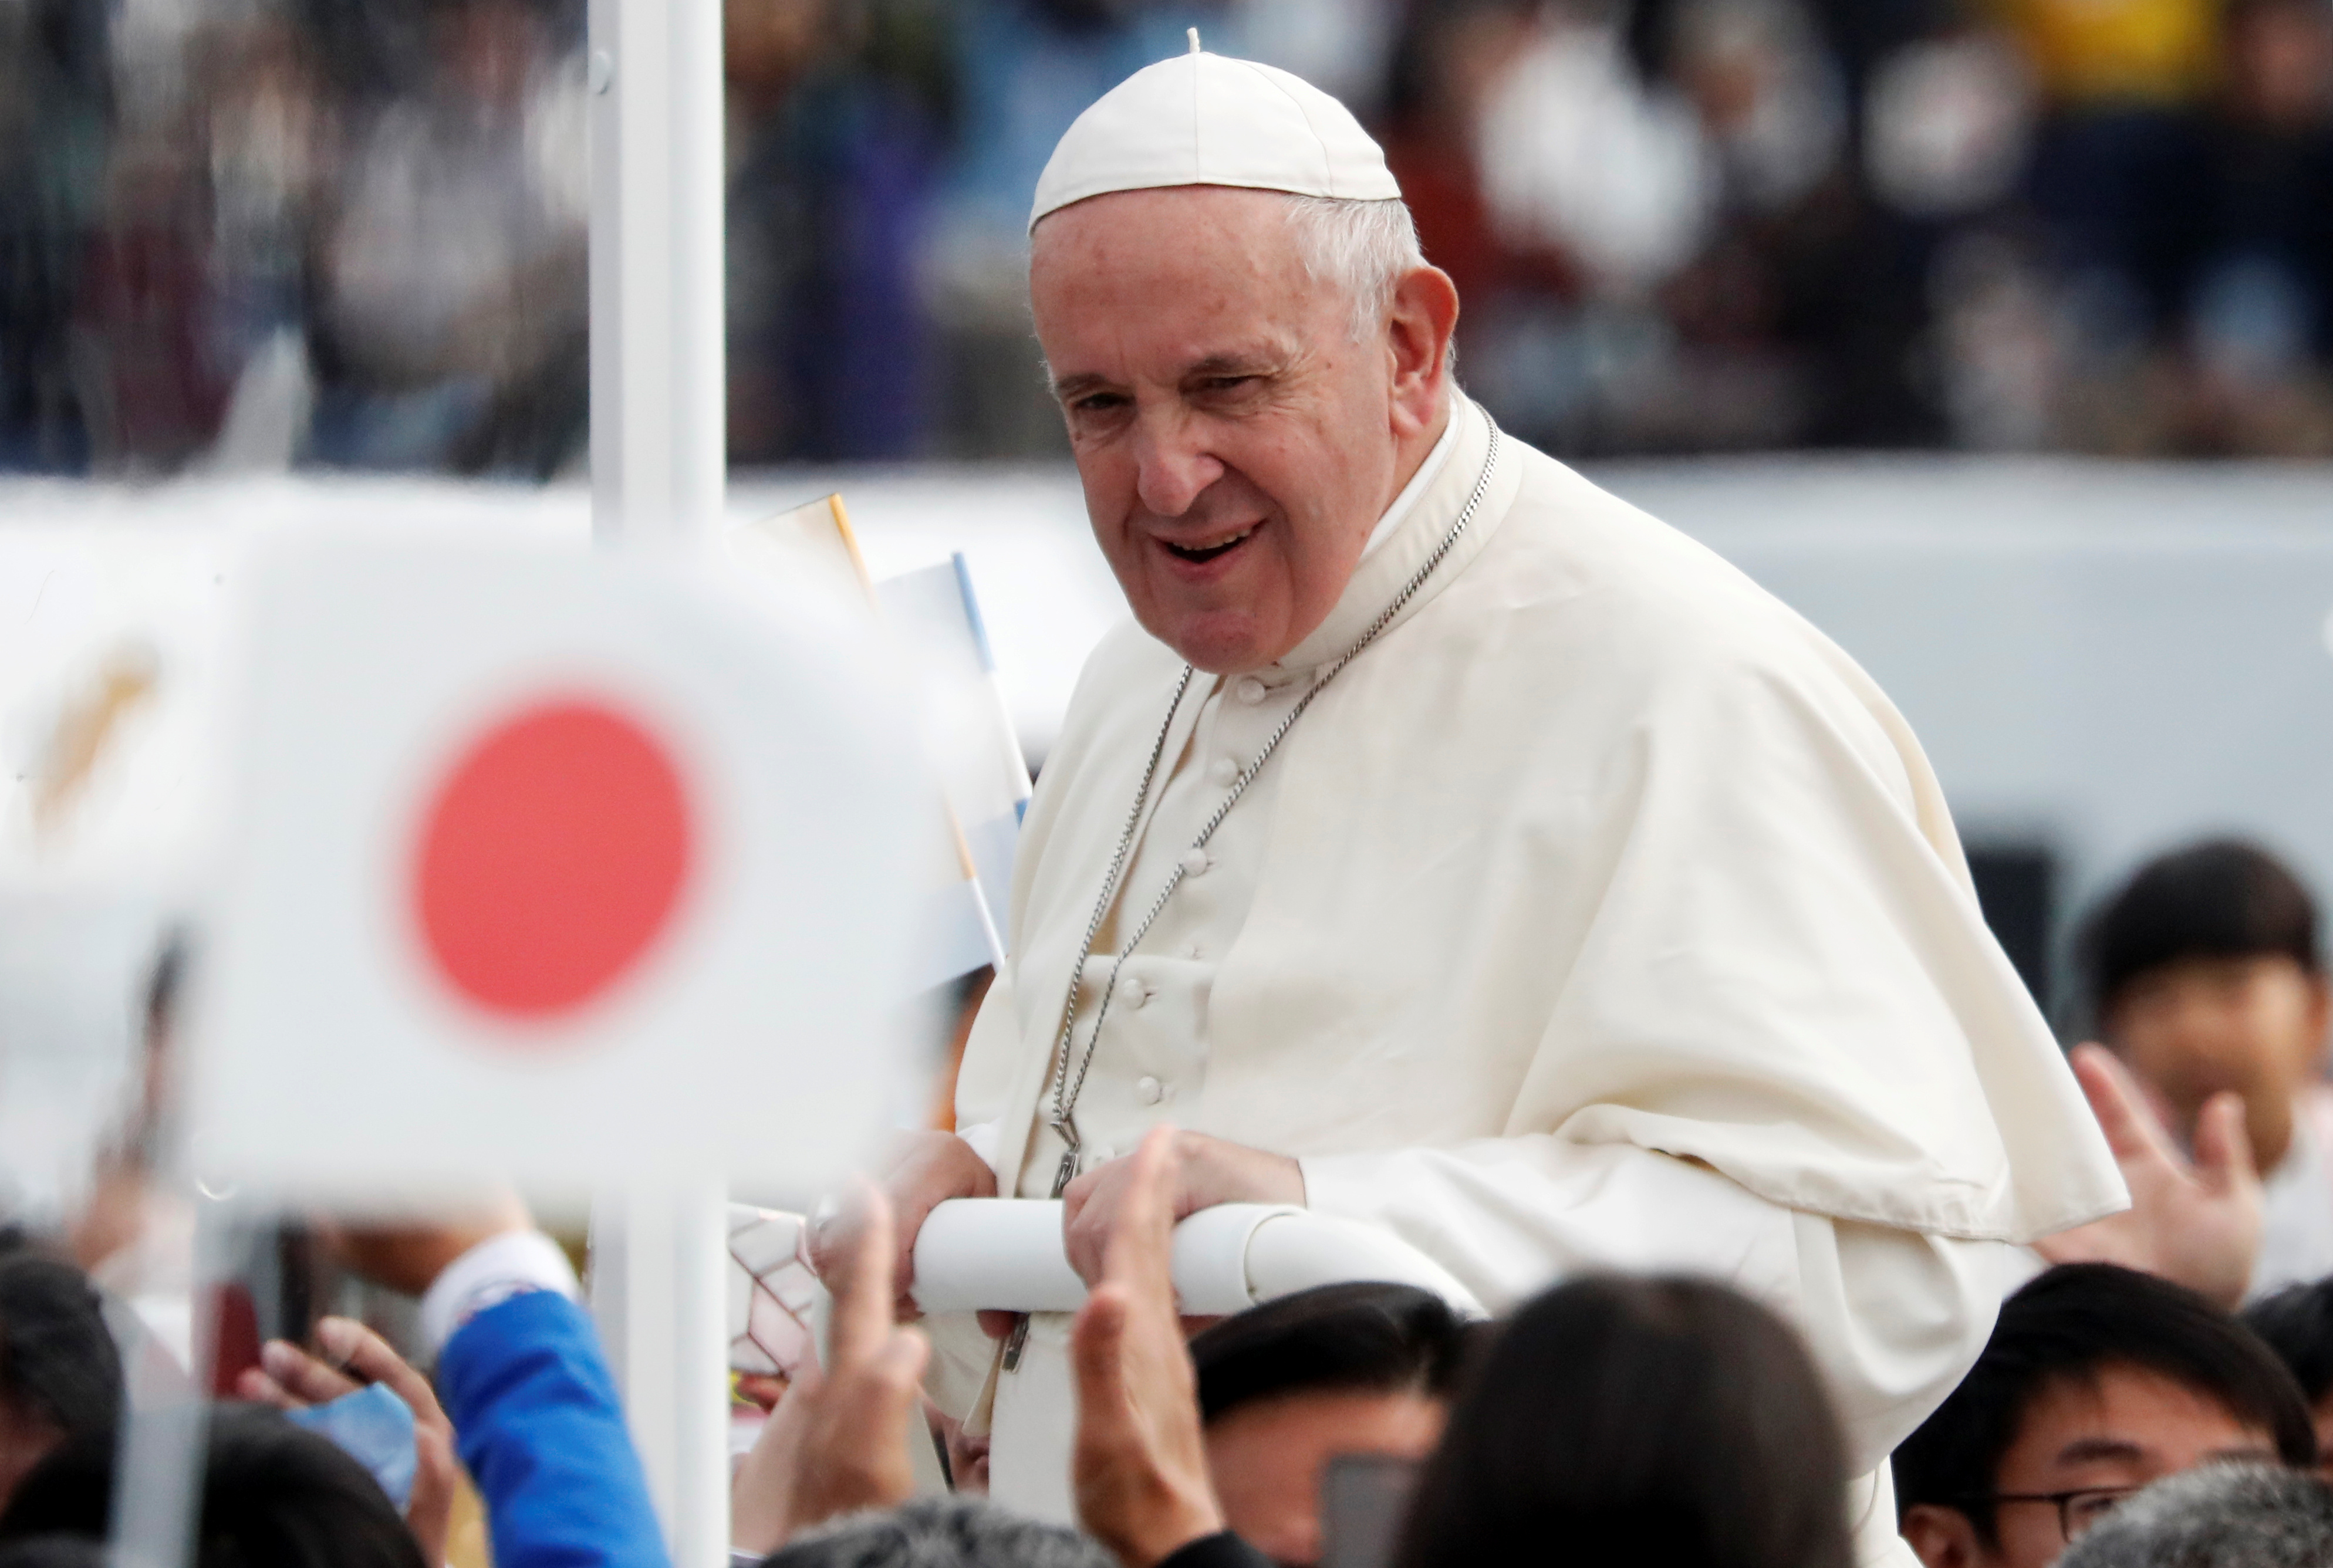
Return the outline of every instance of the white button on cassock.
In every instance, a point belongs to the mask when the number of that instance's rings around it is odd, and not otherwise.
[[[1138,1079],[1135,1086],[1138,1098],[1146,1105],[1154,1105],[1159,1103],[1164,1096],[1164,1086],[1159,1079],[1146,1075]]]
[[[1181,857],[1181,866],[1187,876],[1197,876],[1206,872],[1212,864],[1211,858],[1203,848],[1194,847],[1186,851]]]
[[[1267,688],[1263,681],[1253,676],[1241,678],[1234,689],[1235,694],[1241,702],[1249,705],[1261,704],[1267,693]]]
[[[1240,764],[1233,758],[1226,757],[1217,760],[1208,771],[1211,781],[1220,786],[1228,786],[1236,779],[1240,770]]]

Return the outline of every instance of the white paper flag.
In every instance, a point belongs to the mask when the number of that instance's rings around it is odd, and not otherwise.
[[[731,556],[763,578],[831,607],[846,618],[874,624],[907,680],[918,690],[926,753],[934,763],[935,804],[952,842],[927,862],[913,948],[918,987],[936,988],[1004,958],[1003,922],[1021,805],[1013,805],[1009,830],[989,819],[1000,786],[1009,796],[1011,774],[1019,775],[1021,803],[1028,795],[1027,773],[993,683],[986,645],[961,565],[938,567],[876,587],[869,572],[841,497],[835,494],[736,528],[728,538]],[[988,730],[993,707],[1011,753],[1008,767]],[[969,817],[958,789],[972,779],[971,805],[982,815]],[[967,687],[961,673],[968,667],[977,678]]]
[[[494,1172],[553,1189],[707,1172],[789,1185],[816,1181],[855,1154],[895,1090],[917,864],[938,835],[898,697],[874,684],[863,635],[808,604],[774,616],[682,568],[559,547],[315,531],[265,540],[249,567],[242,633],[235,834],[209,944],[197,957],[192,1153],[199,1173],[308,1194],[425,1192]]]
[[[920,692],[925,743],[966,844],[986,911],[1009,951],[1008,916],[1013,868],[1022,822],[1032,792],[1031,777],[1000,688],[965,559],[959,552],[949,561],[885,579],[875,589],[886,632],[897,639]]]

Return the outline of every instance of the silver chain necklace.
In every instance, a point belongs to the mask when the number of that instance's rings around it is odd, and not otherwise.
[[[1195,675],[1193,665],[1185,664],[1156,738],[1070,974],[1050,1083],[1051,1104],[1046,1121],[1066,1145],[1050,1195],[1058,1200],[1077,1173],[1083,1148],[1073,1119],[1124,961],[1148,932],[1218,827],[1292,728],[1329,684],[1385,630],[1435,570],[1468,527],[1486,492],[1501,448],[1501,432],[1486,414],[1490,439],[1483,465],[1461,513],[1420,568],[1345,653],[1328,665],[1272,731],[1257,755],[1241,772],[1171,873],[1131,936],[1118,948],[1099,1000],[1092,1030],[1072,1072],[1071,1058],[1075,1017],[1081,996],[1083,970],[1118,891],[1175,719]],[[1003,1349],[1002,1370],[1017,1372],[1032,1323],[1025,1314],[1016,1321]]]
[[[1271,734],[1259,752],[1237,777],[1162,886],[1132,934],[1118,949],[1099,1002],[1093,1029],[1072,1070],[1072,1035],[1082,989],[1082,970],[1116,896],[1174,721],[1195,674],[1186,663],[1157,736],[1071,972],[1056,1047],[1048,1122],[1066,1147],[1051,1191],[1058,1199],[1077,1172],[1082,1151],[1073,1115],[1102,1033],[1123,961],[1142,941],[1224,820],[1295,724],[1330,684],[1390,625],[1445,559],[1469,525],[1487,491],[1500,451],[1501,432],[1490,424],[1489,444],[1483,469],[1459,516],[1416,572],[1344,654],[1327,665]]]

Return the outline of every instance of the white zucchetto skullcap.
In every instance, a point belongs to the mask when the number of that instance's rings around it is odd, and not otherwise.
[[[1332,198],[1368,200],[1397,198],[1401,193],[1378,145],[1340,102],[1284,70],[1202,52],[1193,52],[1141,69],[1087,109],[1063,135],[1037,183],[1030,226],[1062,206],[1112,192],[1195,185],[1236,186]]]

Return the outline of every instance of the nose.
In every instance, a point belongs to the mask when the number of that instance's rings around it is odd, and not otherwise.
[[[1174,411],[1145,412],[1136,431],[1137,487],[1142,504],[1157,517],[1180,517],[1225,472],[1223,463],[1207,452],[1203,436]]]

